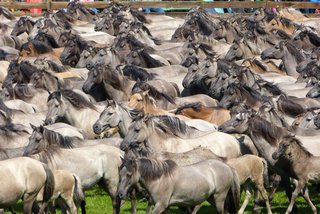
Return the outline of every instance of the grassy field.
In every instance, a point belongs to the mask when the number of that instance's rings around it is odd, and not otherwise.
[[[111,202],[110,197],[106,195],[107,194],[96,187],[91,190],[86,192],[86,205],[88,214],[101,214],[105,213],[107,214],[112,213],[112,206]],[[286,207],[287,209],[288,203],[284,191],[278,191],[276,194],[274,199],[271,204],[273,213],[278,213],[280,214],[285,213]],[[307,214],[308,213],[312,213],[311,209],[301,196],[297,201],[297,205],[299,208],[299,213]],[[200,214],[205,214],[214,213],[214,209],[207,203],[205,202],[198,213]],[[140,200],[137,204],[138,214],[144,214],[146,209],[147,203]],[[128,201],[121,207],[121,214],[127,214],[131,213],[130,211],[131,205]],[[314,203],[320,211],[320,202],[318,194],[313,192],[310,194],[314,197],[311,198]],[[253,198],[246,209],[246,214],[252,213],[253,207]],[[22,213],[22,204],[20,203],[14,208],[18,213]],[[174,214],[183,214],[178,209],[173,207],[171,212]],[[266,209],[262,209],[262,213],[266,213]],[[242,199],[243,201],[244,192],[242,195]]]

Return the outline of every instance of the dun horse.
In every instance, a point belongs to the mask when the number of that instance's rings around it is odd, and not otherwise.
[[[123,199],[125,198],[128,190],[133,184],[142,183],[146,188],[155,202],[154,214],[159,214],[165,211],[171,205],[178,204],[184,206],[194,206],[199,204],[206,200],[216,207],[218,213],[224,213],[224,205],[226,200],[231,201],[229,212],[234,213],[238,210],[240,197],[240,189],[238,176],[232,168],[221,162],[216,160],[209,160],[197,163],[189,166],[181,167],[171,160],[161,161],[154,159],[141,158],[134,160],[125,160],[121,170],[121,179],[118,192],[118,196]],[[191,185],[189,181],[195,182]]]

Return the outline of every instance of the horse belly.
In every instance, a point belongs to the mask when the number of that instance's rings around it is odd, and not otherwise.
[[[213,182],[214,179],[209,179],[210,175],[208,177],[207,173],[203,173],[203,170],[202,172],[190,173],[186,173],[180,174],[178,181],[175,185],[173,194],[172,195],[170,199],[170,204],[173,205],[173,204],[180,205],[196,205],[201,203],[206,200],[212,195],[215,189]],[[198,171],[197,169],[194,170]]]

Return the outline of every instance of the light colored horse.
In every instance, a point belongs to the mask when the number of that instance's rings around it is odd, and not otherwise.
[[[104,145],[96,145],[92,146],[70,149],[64,149],[51,146],[47,149],[37,154],[30,156],[42,162],[48,163],[49,168],[54,169],[61,169],[69,171],[72,173],[77,175],[80,179],[84,190],[88,189],[99,183],[104,190],[110,194],[114,210],[113,213],[119,213],[120,203],[117,199],[116,194],[120,178],[119,169],[122,163],[121,156],[122,158],[122,151],[116,147]]]
[[[176,136],[186,135],[188,130],[186,126],[173,126],[174,123],[166,124],[161,120],[161,116],[150,116],[143,119],[134,121],[129,128],[128,132],[121,144],[120,148],[125,151],[132,146],[138,145],[141,143],[146,142],[146,146],[152,151],[163,151],[179,153],[188,151],[199,146],[206,147],[216,154],[223,157],[234,158],[241,155],[241,146],[239,141],[233,136],[220,132],[210,132],[199,137],[184,139]]]
[[[49,203],[49,205],[52,213],[54,213],[53,207],[55,203],[64,202],[67,206],[66,208],[70,214],[78,214],[77,209],[81,203],[82,214],[85,210],[85,197],[82,188],[81,182],[78,176],[69,172],[65,170],[53,170],[54,182],[54,188],[53,193],[49,201],[47,202],[42,202],[43,198],[44,188],[41,189],[37,196],[37,201],[40,205],[41,210],[46,210],[48,202]]]
[[[125,155],[125,159],[132,159],[142,157],[155,158],[162,161],[168,160],[172,160],[180,166],[185,166],[197,163],[198,162],[206,160],[213,159],[222,161],[230,166],[235,169],[238,175],[240,184],[242,185],[246,184],[246,194],[245,199],[238,213],[243,213],[248,203],[251,196],[250,189],[250,183],[247,181],[249,180],[255,184],[255,186],[260,192],[266,204],[268,210],[268,214],[272,213],[271,210],[269,200],[264,185],[268,185],[268,173],[267,164],[265,160],[255,155],[247,155],[241,156],[237,158],[228,159],[217,156],[208,149],[203,147],[198,147],[186,152],[180,153],[161,152],[155,151],[156,152],[151,152],[143,145],[138,148],[131,148],[127,151]],[[255,202],[258,198],[258,194],[255,194]],[[196,207],[193,213],[195,213]]]
[[[47,105],[48,105],[48,110],[45,121],[46,124],[51,124],[57,122],[59,118],[63,118],[69,124],[76,127],[84,130],[90,140],[96,137],[92,129],[92,126],[97,119],[98,119],[100,114],[103,110],[103,106],[94,105],[89,101],[87,97],[83,96],[82,95],[71,90],[64,89],[66,90],[61,90],[53,92],[49,97]]]
[[[231,202],[229,209],[231,213],[237,212],[240,198],[240,189],[238,177],[236,173],[232,168],[221,162],[216,160],[210,160],[204,161],[191,165],[182,167],[170,160],[162,161],[155,159],[140,158],[135,160],[126,160],[121,170],[121,179],[118,194],[120,198],[125,198],[128,190],[133,184],[141,183],[149,192],[155,203],[153,213],[158,214],[163,212],[171,205],[179,204],[186,206],[194,206],[199,204],[206,200],[216,207],[218,213],[224,213],[224,204],[227,197]]]
[[[17,158],[13,158],[8,160],[0,161],[0,170],[1,176],[0,180],[1,184],[0,195],[0,207],[2,208],[10,206],[15,203],[20,199],[22,199],[24,203],[23,208],[23,213],[30,214],[32,213],[31,209],[34,201],[35,202],[38,192],[44,187],[44,192],[42,200],[46,202],[49,200],[53,193],[54,185],[54,178],[51,170],[45,165],[33,159],[25,157],[19,157]]]

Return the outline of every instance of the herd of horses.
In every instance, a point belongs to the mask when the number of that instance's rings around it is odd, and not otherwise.
[[[133,213],[137,213],[136,204],[137,195],[148,200],[147,212],[156,214],[169,211],[171,205],[175,205],[186,213],[197,213],[205,200],[213,205],[218,213],[244,213],[252,194],[250,184],[254,190],[254,211],[259,212],[263,206],[268,214],[272,213],[272,200],[279,185],[285,190],[289,203],[286,214],[300,209],[295,204],[296,198],[302,194],[314,213],[318,212],[310,198],[308,182],[320,180],[320,145],[318,141],[320,124],[320,28],[316,19],[309,18],[294,10],[284,9],[276,12],[267,8],[258,9],[248,16],[234,15],[223,17],[208,13],[203,8],[192,8],[183,19],[160,15],[145,15],[139,11],[116,3],[111,3],[101,12],[96,14],[75,0],[65,10],[47,11],[39,18],[24,16],[17,18],[8,9],[0,7],[0,82],[2,87],[0,97],[0,208],[7,209],[14,213],[13,205],[23,199],[23,213],[55,213],[56,206],[62,209],[62,213],[76,214],[81,207],[82,213],[86,213],[84,192],[97,184],[111,197],[114,214],[121,212],[121,204],[129,196],[131,200]],[[245,199],[240,207],[241,186],[245,191]]]

